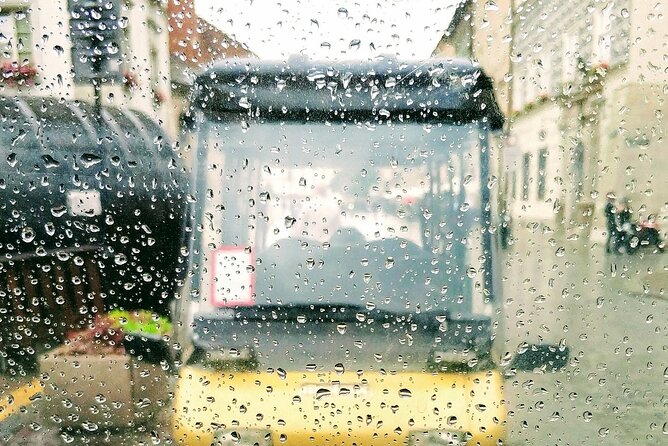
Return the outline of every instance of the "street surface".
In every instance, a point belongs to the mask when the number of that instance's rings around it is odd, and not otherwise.
[[[593,444],[619,445],[640,444],[665,444],[668,440],[668,335],[668,299],[662,288],[668,288],[668,256],[646,252],[633,256],[605,255],[601,244],[590,244],[572,234],[556,234],[517,228],[514,233],[520,240],[512,247],[506,259],[506,328],[509,338],[518,344],[524,339],[533,343],[541,336],[553,343],[563,338],[571,348],[572,364],[560,373],[541,375],[525,373],[507,381],[507,395],[514,414],[509,419],[510,444],[570,445]]]
[[[555,445],[607,444],[612,445],[645,444],[662,444],[668,441],[668,299],[662,288],[668,284],[668,256],[647,251],[633,257],[604,254],[601,244],[587,242],[573,234],[544,233],[541,228],[515,228],[516,242],[503,254],[505,322],[509,350],[524,341],[557,343],[562,339],[571,347],[572,363],[559,373],[521,373],[507,381],[506,395],[510,412],[508,422],[510,444]],[[88,434],[59,433],[40,423],[39,402],[0,423],[0,443],[10,445],[36,445],[45,446],[69,444],[96,445],[145,445],[170,444],[165,425],[148,427],[144,431]]]

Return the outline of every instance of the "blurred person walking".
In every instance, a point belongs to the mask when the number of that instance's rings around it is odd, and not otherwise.
[[[618,249],[628,254],[632,254],[635,250],[635,246],[631,246],[631,242],[636,230],[636,225],[633,219],[633,211],[630,205],[630,201],[628,197],[625,197],[617,211],[618,231],[618,239],[617,243]]]
[[[604,208],[604,214],[606,218],[607,235],[606,246],[605,244],[606,253],[610,253],[618,249],[620,233],[620,228],[618,224],[617,213],[618,215],[618,208],[615,195],[612,191],[607,194],[607,202]]]

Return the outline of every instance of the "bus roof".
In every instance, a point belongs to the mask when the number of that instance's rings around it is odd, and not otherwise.
[[[241,113],[259,117],[281,119],[373,119],[384,120],[392,118],[458,122],[485,120],[493,130],[503,127],[504,118],[495,99],[492,81],[478,66],[468,61],[457,59],[430,59],[423,61],[403,61],[388,57],[372,61],[313,61],[303,57],[294,57],[284,61],[275,61],[252,59],[229,59],[219,62],[197,78],[193,95],[194,105],[208,113]]]

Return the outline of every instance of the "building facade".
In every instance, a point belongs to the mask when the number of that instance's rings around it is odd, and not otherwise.
[[[503,174],[505,178],[505,193],[514,218],[539,222],[556,230],[577,231],[601,239],[605,225],[602,213],[607,191],[629,198],[638,219],[657,218],[664,221],[668,215],[668,196],[661,173],[668,167],[668,159],[663,152],[665,126],[662,109],[666,99],[668,75],[660,42],[666,41],[666,18],[651,3],[639,0],[593,1],[516,0],[496,3],[498,8],[490,10],[486,1],[467,1],[459,7],[469,9],[468,20],[463,24],[474,31],[457,35],[470,35],[471,57],[477,59],[486,70],[495,73],[500,99],[505,97],[509,120],[504,143]],[[489,58],[495,53],[508,61],[506,74],[497,70],[500,61]],[[506,46],[505,50],[494,49],[500,42]],[[495,23],[488,18],[496,14]],[[508,26],[493,26],[502,22]]]
[[[94,89],[82,72],[88,64],[83,49],[72,42],[77,32],[76,9],[84,4],[82,0],[4,0],[0,6],[0,55],[3,73],[0,91],[5,94],[23,94],[59,97],[93,102]],[[108,78],[102,81],[101,94],[103,104],[131,108],[142,111],[160,121],[171,134],[175,135],[176,123],[172,121],[171,106],[171,88],[166,8],[166,2],[158,0],[114,0],[99,3],[105,6],[113,6],[114,12],[111,16],[119,33],[114,45],[114,63],[108,66]]]

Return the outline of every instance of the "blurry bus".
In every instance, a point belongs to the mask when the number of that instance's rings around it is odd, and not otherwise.
[[[199,77],[195,85],[192,108],[195,126],[189,140],[197,155],[193,175],[188,279],[174,308],[182,327],[176,338],[183,351],[175,401],[174,438],[179,444],[330,444],[335,445],[400,444],[498,444],[505,436],[502,365],[502,301],[495,239],[498,220],[495,183],[490,172],[490,133],[500,130],[504,121],[495,100],[491,80],[475,65],[459,60],[399,61],[388,57],[374,62],[316,62],[297,58],[284,62],[226,60]],[[560,366],[566,351],[533,347],[535,354],[525,367]]]

